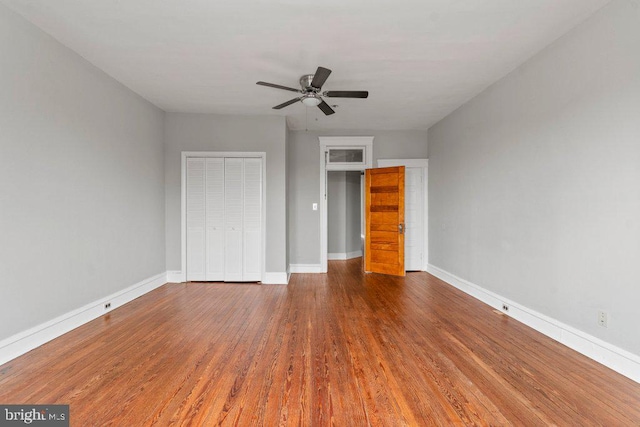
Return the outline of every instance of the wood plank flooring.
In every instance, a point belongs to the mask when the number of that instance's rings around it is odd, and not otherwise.
[[[0,404],[70,403],[72,426],[220,425],[385,426],[457,425],[528,426],[542,425],[605,426],[640,425],[640,385],[582,356],[464,294],[427,273],[410,273],[404,278],[361,274],[361,259],[329,262],[329,275],[294,274],[289,285],[221,284],[202,283],[168,284],[5,365],[0,366]]]

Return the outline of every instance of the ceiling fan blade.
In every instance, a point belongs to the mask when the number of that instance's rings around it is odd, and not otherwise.
[[[329,69],[321,67],[318,67],[315,73],[312,81],[311,84],[314,88],[320,89],[327,79],[331,73],[332,71]]]
[[[301,98],[295,98],[288,101],[274,107],[272,108],[275,109],[281,109],[294,103],[300,101]]]
[[[292,88],[280,85],[270,83],[259,81],[255,84],[274,88],[286,90],[296,92],[302,92],[298,89]]]
[[[323,93],[323,96],[338,98],[368,98],[368,91],[327,91]]]
[[[325,115],[330,115],[335,113],[335,112],[326,102],[322,101],[318,106],[318,108],[322,110]]]

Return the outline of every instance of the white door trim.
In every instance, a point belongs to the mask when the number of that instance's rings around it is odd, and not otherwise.
[[[320,273],[326,273],[328,268],[328,239],[327,232],[328,228],[327,219],[327,170],[336,171],[361,171],[373,167],[373,136],[352,136],[344,137],[341,136],[337,137],[319,137],[320,151],[320,253],[321,257],[320,262]],[[365,150],[364,163],[356,165],[331,165],[327,169],[326,158],[327,149],[331,147],[364,147]]]
[[[423,169],[422,176],[423,174],[423,254],[423,259],[422,261],[423,271],[427,271],[428,265],[428,195],[428,159],[377,159],[377,167],[391,167],[395,166],[418,167]]]
[[[186,168],[187,158],[223,158],[227,157],[246,158],[262,158],[262,198],[263,202],[261,207],[262,261],[262,281],[265,281],[266,255],[266,177],[266,152],[222,152],[200,151],[183,151],[181,154],[181,270],[179,276],[181,282],[186,281],[186,184]]]

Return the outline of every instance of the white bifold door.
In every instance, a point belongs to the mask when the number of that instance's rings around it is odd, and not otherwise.
[[[229,281],[233,282],[262,280],[262,158],[199,158],[193,157],[186,160],[186,226],[187,254],[186,277],[188,281]]]

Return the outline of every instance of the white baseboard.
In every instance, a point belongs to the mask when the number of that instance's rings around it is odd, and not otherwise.
[[[482,287],[458,277],[429,263],[428,272],[464,292],[504,313],[501,306],[506,303],[509,307],[509,312],[505,314],[519,321],[553,339],[594,360],[635,381],[640,383],[640,356],[636,355],[550,317],[512,301]]]
[[[39,325],[19,333],[0,341],[0,365],[9,361],[92,320],[97,318],[114,309],[127,303],[165,284],[168,275],[164,272],[155,276],[148,278],[120,291],[98,300]],[[112,303],[109,309],[104,308],[105,303]]]
[[[177,270],[179,271],[167,271],[167,282],[170,283],[181,283],[186,281],[186,279],[181,271]]]
[[[363,251],[360,250],[351,252],[343,253],[328,253],[327,255],[327,259],[330,260],[346,260],[354,258],[361,257],[362,256],[362,252]]]
[[[263,284],[288,284],[288,276],[287,272],[264,272],[264,278],[262,281]]]
[[[290,267],[290,272],[293,273],[322,273],[322,268],[320,264],[291,264]]]
[[[288,272],[264,272],[264,280],[262,280],[262,283],[267,284],[288,284],[290,273]],[[186,278],[181,271],[167,271],[167,283],[181,283],[186,282]]]

